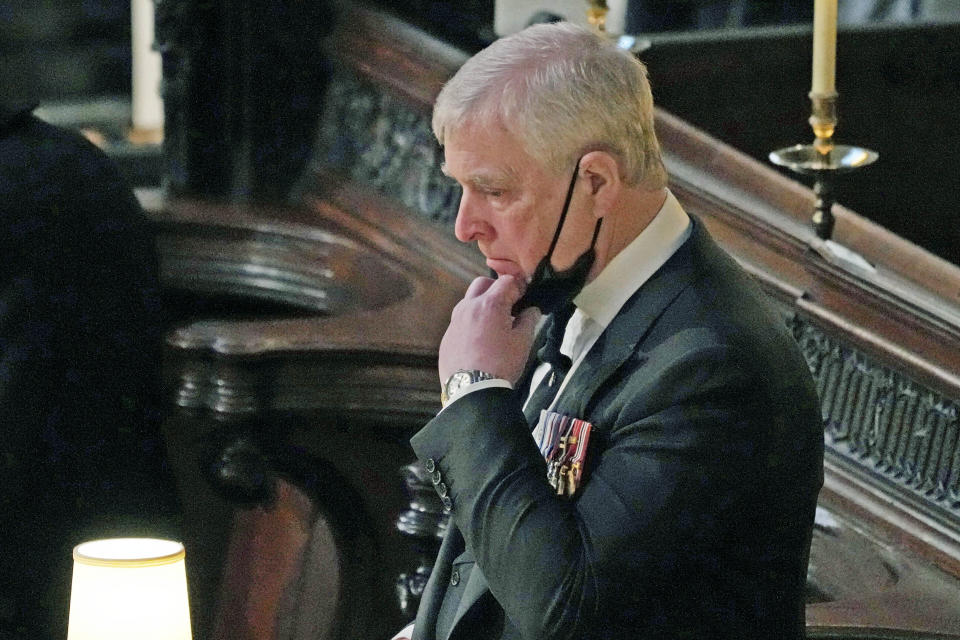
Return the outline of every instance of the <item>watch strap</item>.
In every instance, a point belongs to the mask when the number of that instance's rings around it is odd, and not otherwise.
[[[493,374],[480,370],[472,370],[460,369],[452,374],[441,387],[441,402],[444,407],[457,395],[469,386],[479,382],[496,378]]]

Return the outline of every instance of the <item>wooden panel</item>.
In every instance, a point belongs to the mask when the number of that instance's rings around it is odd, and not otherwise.
[[[168,289],[218,305],[181,305],[182,314],[202,314],[174,328],[168,336],[167,383],[178,411],[164,429],[183,493],[190,571],[198,638],[387,637],[415,610],[418,575],[427,576],[438,539],[434,530],[415,523],[400,527],[403,510],[426,516],[423,497],[412,496],[400,469],[414,459],[406,439],[440,408],[435,354],[452,308],[471,278],[483,271],[476,253],[455,243],[443,230],[410,216],[382,197],[348,186],[306,199],[301,207],[238,206],[186,201],[161,201],[152,213],[159,230],[163,280]]]

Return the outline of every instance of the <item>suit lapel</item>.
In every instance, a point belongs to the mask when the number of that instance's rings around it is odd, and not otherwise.
[[[580,417],[586,416],[591,402],[600,386],[637,351],[637,345],[662,313],[692,281],[696,262],[692,255],[702,253],[707,238],[700,222],[691,218],[693,226],[690,238],[628,300],[594,344],[571,378],[558,399],[556,411]]]
[[[540,363],[537,356],[538,351],[546,341],[547,335],[546,322],[541,321],[538,331],[528,356],[524,370],[519,378],[515,388],[521,399],[525,399],[529,395],[531,382],[533,374]]]

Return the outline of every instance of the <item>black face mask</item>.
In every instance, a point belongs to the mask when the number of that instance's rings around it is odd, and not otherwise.
[[[594,246],[598,236],[602,220],[598,218],[590,246],[584,253],[579,256],[572,266],[563,271],[556,271],[551,264],[551,258],[557,243],[566,217],[578,175],[580,159],[577,164],[570,183],[561,215],[549,250],[536,267],[533,275],[523,295],[513,306],[511,313],[515,316],[528,307],[535,306],[544,314],[549,314],[569,303],[582,289],[595,259]]]

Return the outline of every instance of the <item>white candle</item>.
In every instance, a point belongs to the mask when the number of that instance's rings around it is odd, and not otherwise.
[[[812,94],[831,94],[835,92],[836,27],[837,23],[837,0],[814,0],[813,45]]]
[[[160,92],[162,77],[162,62],[160,53],[152,49],[154,38],[154,0],[131,0],[132,53],[132,124],[135,131],[153,131],[162,130],[164,123],[163,101]]]

